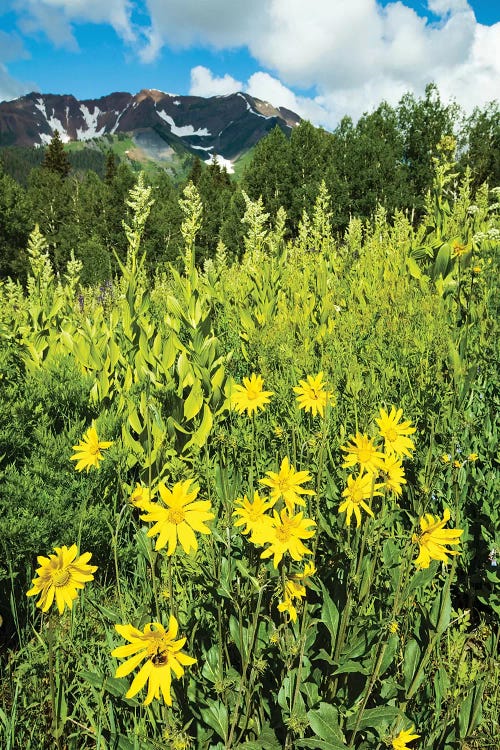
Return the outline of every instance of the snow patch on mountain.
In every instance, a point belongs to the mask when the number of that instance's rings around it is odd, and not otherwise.
[[[52,134],[39,133],[39,137],[42,145],[48,145],[52,139],[52,135],[55,130],[58,130],[62,142],[66,143],[70,141],[70,137],[67,133],[61,121],[54,116],[54,109],[49,117],[43,99],[38,99],[35,103],[35,107],[39,110],[44,117],[47,123],[52,130]]]
[[[195,130],[192,125],[176,126],[173,118],[161,110],[157,110],[157,114],[166,122],[170,125],[171,131],[174,135],[181,137],[194,136],[211,136],[211,133],[205,128]]]
[[[223,157],[218,154],[213,154],[209,159],[204,162],[207,164],[213,164],[216,162],[222,169],[224,166],[228,174],[234,174],[234,169],[232,161]]]
[[[105,132],[105,125],[101,129],[97,129],[97,121],[100,114],[102,114],[97,105],[92,113],[90,111],[84,104],[80,104],[80,110],[87,127],[77,129],[77,139],[83,141],[102,136]]]

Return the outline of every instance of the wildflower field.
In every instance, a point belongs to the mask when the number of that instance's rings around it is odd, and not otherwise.
[[[498,469],[498,252],[500,245],[500,189],[481,188],[472,196],[469,178],[456,185],[451,163],[437,161],[434,186],[418,225],[401,213],[389,218],[381,207],[368,223],[353,218],[341,240],[330,233],[331,198],[323,185],[295,240],[285,237],[285,214],[270,215],[245,196],[245,254],[237,260],[222,242],[202,269],[196,265],[196,240],[203,218],[197,189],[189,183],[182,198],[184,254],[178,266],[159,267],[154,278],[146,276],[141,240],[151,206],[151,192],[141,177],[129,195],[128,255],[117,276],[99,289],[80,287],[81,262],[69,262],[65,277],[55,278],[45,238],[35,229],[28,247],[31,269],[26,289],[9,280],[0,285],[0,616],[0,746],[6,750],[158,750],[275,750],[279,748],[437,750],[500,748],[499,574],[500,520]]]

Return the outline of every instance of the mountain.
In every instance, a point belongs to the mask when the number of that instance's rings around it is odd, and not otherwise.
[[[145,89],[134,95],[123,92],[112,93],[99,99],[78,101],[74,96],[31,93],[12,101],[0,102],[0,146],[39,146],[48,144],[57,129],[63,142],[85,141],[117,134],[126,134],[132,137],[134,146],[167,160],[170,152],[188,152],[208,162],[214,154],[231,170],[232,163],[246,152],[277,125],[286,133],[299,123],[301,118],[290,110],[272,105],[243,93],[207,98],[169,94],[157,90]]]

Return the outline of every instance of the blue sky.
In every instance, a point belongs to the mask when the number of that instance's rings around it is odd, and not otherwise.
[[[455,98],[467,110],[500,97],[500,0],[348,0],[314,0],[313,4],[300,0],[149,0],[0,0],[0,99],[11,99],[33,90],[49,93],[70,93],[81,99],[97,98],[113,91],[136,92],[143,88],[157,88],[170,93],[208,96],[242,90],[281,106],[287,106],[318,124],[333,127],[345,113],[355,118],[385,99],[394,105],[406,90],[421,95],[427,82],[436,81],[444,99]]]

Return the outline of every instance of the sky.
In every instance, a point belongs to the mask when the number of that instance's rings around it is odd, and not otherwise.
[[[455,100],[468,112],[500,97],[500,0],[272,0],[0,0],[0,101],[13,99],[31,91],[73,95],[79,99],[95,99],[117,90],[135,93],[147,87],[179,95],[215,96],[243,91],[278,106],[288,107],[315,124],[332,130],[345,114],[355,119],[376,107],[383,99],[394,106],[406,91],[421,97],[428,82],[436,82],[443,101]]]

